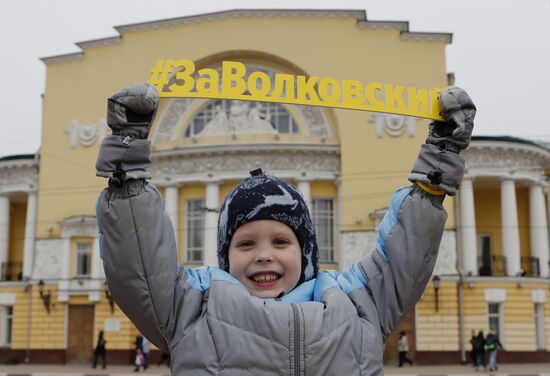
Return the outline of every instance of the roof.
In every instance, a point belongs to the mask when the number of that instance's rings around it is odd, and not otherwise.
[[[472,141],[490,141],[511,142],[525,144],[535,146],[542,148],[546,150],[550,150],[550,143],[542,141],[530,140],[518,137],[510,136],[472,136]]]
[[[368,21],[364,10],[322,10],[290,9],[237,9],[231,10],[188,16],[131,24],[117,26],[113,27],[120,34],[117,36],[91,40],[75,43],[81,51],[73,53],[40,58],[44,63],[49,64],[75,60],[79,60],[83,57],[85,49],[107,45],[120,43],[121,38],[124,33],[171,27],[189,24],[209,22],[235,18],[318,18],[337,19],[348,18],[355,19],[359,28],[393,30],[400,30],[402,40],[421,40],[442,42],[448,44],[452,43],[452,33],[409,32],[409,23],[404,21]]]

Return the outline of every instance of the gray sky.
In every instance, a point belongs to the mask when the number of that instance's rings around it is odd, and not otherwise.
[[[45,66],[38,58],[80,51],[74,43],[118,35],[112,26],[232,9],[270,8],[299,9],[343,9],[366,10],[368,20],[410,21],[410,31],[453,32],[453,43],[447,47],[447,70],[456,74],[456,84],[468,90],[478,107],[475,135],[507,135],[550,140],[550,0],[371,0],[355,1],[349,0],[327,1],[279,0],[270,2],[253,0],[198,1],[166,0],[0,0],[0,156],[21,153],[33,153],[39,148],[41,132],[41,96],[45,82]]]

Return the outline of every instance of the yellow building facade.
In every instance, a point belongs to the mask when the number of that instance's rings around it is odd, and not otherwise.
[[[105,330],[110,362],[128,363],[137,331],[111,299],[102,270],[95,216],[95,200],[107,182],[95,176],[95,162],[101,141],[108,129],[105,122],[106,98],[129,83],[146,81],[157,59],[192,59],[199,68],[221,69],[222,61],[239,61],[247,65],[247,72],[328,77],[427,88],[447,86],[449,77],[445,69],[445,46],[451,42],[451,34],[410,32],[406,22],[367,20],[364,11],[297,11],[249,10],[223,12],[115,27],[119,36],[78,43],[80,53],[44,58],[47,70],[43,107],[42,142],[39,155],[23,155],[0,158],[0,360],[61,363],[88,361],[99,330]],[[152,144],[152,182],[159,187],[175,229],[180,261],[190,267],[217,264],[216,247],[217,210],[229,190],[258,166],[294,183],[308,202],[317,229],[323,269],[342,269],[374,250],[376,232],[394,190],[407,183],[408,173],[427,134],[427,120],[392,115],[316,107],[223,100],[165,98],[161,102],[150,137]],[[547,359],[550,346],[550,303],[546,302],[550,285],[545,171],[550,165],[550,153],[544,145],[503,137],[475,139],[465,155],[468,168],[460,196],[444,201],[449,215],[434,276],[418,305],[401,326],[411,333],[413,352],[419,362],[431,362],[436,359],[452,362],[463,359],[471,330],[486,330],[495,325],[511,359]],[[392,335],[386,345],[387,362],[394,356],[396,339]]]

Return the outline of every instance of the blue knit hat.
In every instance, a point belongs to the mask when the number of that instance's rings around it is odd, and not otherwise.
[[[300,192],[290,184],[269,174],[264,173],[260,168],[250,172],[251,176],[246,178],[227,195],[221,207],[218,223],[218,238],[217,251],[219,267],[228,272],[229,268],[229,260],[228,255],[230,242],[237,229],[244,224],[256,220],[274,220],[285,224],[293,230],[299,243],[302,253],[302,271],[300,282],[306,281],[315,277],[319,270],[318,248],[314,226],[311,219],[308,208]]]

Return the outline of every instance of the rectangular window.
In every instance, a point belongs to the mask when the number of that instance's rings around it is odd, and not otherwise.
[[[13,314],[13,306],[0,306],[0,346],[8,347],[11,343],[12,332]]]
[[[321,199],[317,198],[312,200],[312,215],[317,237],[317,239],[319,250],[319,256],[320,262],[334,262],[334,209],[333,211],[334,203],[332,199]]]
[[[545,334],[544,319],[545,321],[544,314],[544,303],[535,303],[534,308],[535,306],[535,318],[536,340],[537,350],[545,350],[546,346],[545,345]]]
[[[78,242],[76,245],[76,277],[90,277],[91,261],[91,250],[92,246],[91,242]]]
[[[204,200],[199,199],[197,200],[186,200],[186,248],[187,262],[203,262],[203,248],[204,226]]]
[[[502,343],[502,307],[501,303],[488,303],[488,319],[489,329],[493,331],[499,338]]]

